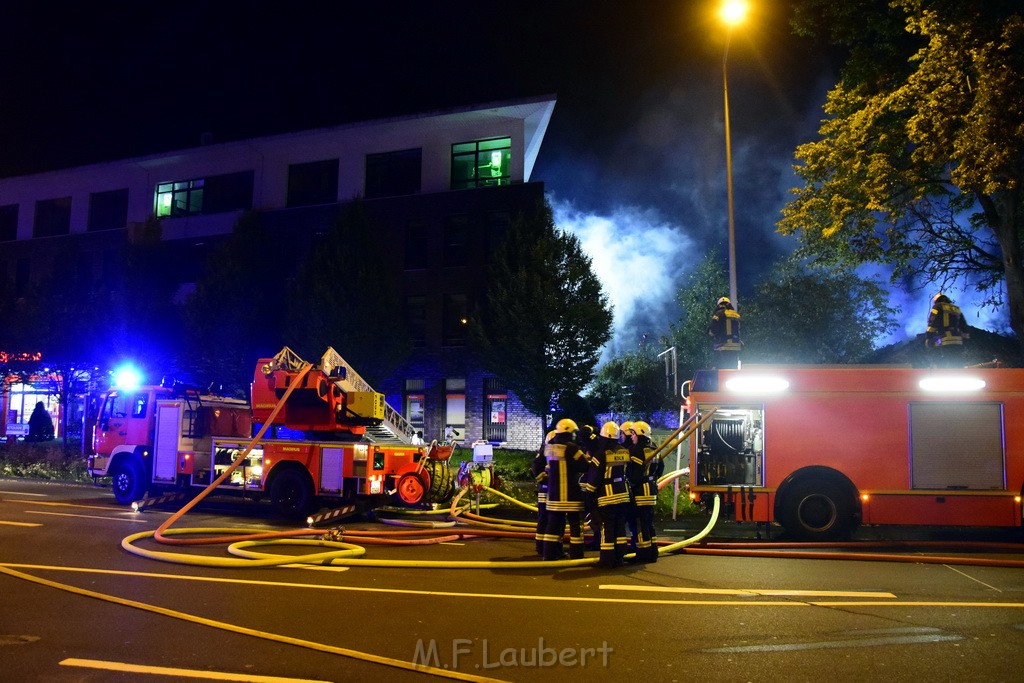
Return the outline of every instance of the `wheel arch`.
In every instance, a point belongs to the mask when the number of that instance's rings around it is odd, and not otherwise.
[[[778,486],[774,500],[773,517],[778,520],[788,500],[787,496],[789,492],[796,484],[808,481],[826,481],[837,485],[848,495],[853,507],[855,517],[854,522],[859,524],[862,517],[862,505],[859,491],[856,485],[843,473],[831,467],[820,465],[814,465],[801,468],[788,475]]]

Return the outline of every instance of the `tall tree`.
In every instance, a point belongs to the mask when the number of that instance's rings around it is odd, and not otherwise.
[[[800,236],[804,252],[824,264],[853,265],[878,261],[895,265],[893,279],[911,276],[943,287],[958,281],[988,292],[990,304],[1003,300],[997,284],[1003,283],[1013,331],[1024,343],[1024,207],[1024,14],[1018,1],[996,0],[975,3],[958,0],[862,0],[844,3],[803,0],[798,18],[798,32],[824,34],[852,50],[841,80],[828,95],[819,139],[797,148],[797,173],[805,183],[783,213],[779,231]]]
[[[579,394],[591,380],[602,347],[610,337],[613,311],[578,238],[557,228],[550,205],[545,199],[531,212],[520,214],[513,220],[505,239],[496,251],[490,269],[486,304],[471,325],[472,337],[486,367],[507,382],[529,411],[541,416],[544,433],[551,402],[562,394]]]
[[[760,283],[755,294],[744,309],[743,333],[745,362],[797,363],[833,364],[861,362],[874,348],[875,340],[892,332],[896,325],[893,319],[897,310],[888,305],[886,291],[878,281],[862,278],[849,270],[808,268],[799,259],[791,258],[778,262],[767,278]]]
[[[281,330],[287,283],[281,271],[262,267],[275,247],[258,214],[250,211],[239,218],[230,237],[211,253],[193,291],[183,304],[183,316],[188,334],[188,357],[180,362],[194,372],[201,383],[213,382],[222,385],[227,392],[247,396],[257,359],[275,354],[282,347]]]
[[[371,220],[361,199],[343,205],[333,227],[323,239],[314,245],[297,276],[288,301],[289,313],[285,331],[285,343],[307,360],[315,361],[331,346],[344,358],[372,385],[376,385],[404,361],[411,349],[399,286],[401,275],[397,265],[385,253],[389,246],[382,237],[383,231]]]

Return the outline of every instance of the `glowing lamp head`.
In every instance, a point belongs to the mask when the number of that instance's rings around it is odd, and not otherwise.
[[[749,11],[749,3],[744,0],[725,0],[721,6],[719,12],[719,16],[723,23],[730,27],[741,24],[745,19]]]
[[[738,375],[726,380],[725,387],[732,392],[744,394],[776,394],[786,391],[789,387],[789,381],[781,377],[757,375]]]
[[[142,381],[142,374],[138,369],[131,365],[124,365],[115,370],[113,374],[114,385],[120,390],[125,391],[133,391],[141,385]]]
[[[919,386],[923,391],[938,393],[958,393],[979,391],[987,385],[984,380],[975,377],[950,375],[948,376],[935,376],[923,378],[919,382]]]

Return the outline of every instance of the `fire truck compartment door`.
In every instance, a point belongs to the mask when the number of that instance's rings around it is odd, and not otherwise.
[[[325,447],[321,449],[320,490],[325,491],[340,492],[343,488],[342,484],[343,474],[344,450],[342,447]]]
[[[962,403],[935,403],[910,403],[911,452],[912,460],[912,488],[938,489],[1003,490],[1005,460],[1003,442],[1004,427],[1002,405],[994,402]]]
[[[170,401],[158,401],[155,419],[153,465],[153,481],[173,482],[175,480],[177,461],[180,446],[182,415],[182,406],[180,402]]]

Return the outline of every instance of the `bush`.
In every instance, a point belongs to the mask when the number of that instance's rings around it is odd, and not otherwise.
[[[86,470],[85,460],[77,451],[66,452],[62,440],[43,443],[30,443],[0,444],[0,476],[79,482],[91,482]]]

